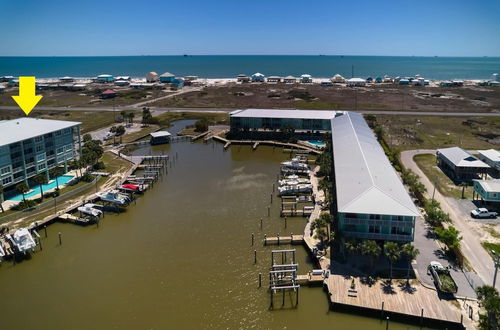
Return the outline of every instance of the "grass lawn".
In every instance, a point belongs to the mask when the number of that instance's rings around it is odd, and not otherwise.
[[[495,251],[495,252],[497,255],[500,254],[500,245],[499,243],[483,242],[481,244],[492,257],[494,257],[491,251]]]
[[[122,136],[122,143],[127,143],[132,142],[142,137],[146,136],[152,132],[153,132],[159,129],[159,127],[155,125],[151,125],[151,126],[141,128],[141,130],[128,134],[126,132],[126,134]]]
[[[497,239],[500,239],[500,233],[499,233],[490,225],[485,225],[481,227],[493,237]]]
[[[459,199],[462,197],[462,187],[455,185],[453,181],[437,167],[436,162],[436,156],[432,154],[423,154],[414,156],[414,160],[430,181],[434,183],[438,191],[445,196],[451,197]],[[465,187],[465,191],[464,198],[472,198],[472,186]]]
[[[171,122],[179,120],[200,119],[206,118],[210,125],[216,124],[227,125],[229,124],[229,113],[219,113],[197,112],[166,112],[154,117],[158,119],[159,123],[162,127],[166,127],[170,126]]]
[[[101,159],[104,163],[105,167],[105,171],[110,173],[113,174],[123,170],[127,170],[133,166],[132,163],[129,162],[125,160],[110,152],[105,152]]]
[[[466,149],[482,149],[497,148],[500,144],[500,117],[475,117],[471,118],[463,117],[416,116],[376,115],[377,124],[383,128],[386,135],[386,140],[388,144],[401,150],[422,149],[432,149],[459,146]]]

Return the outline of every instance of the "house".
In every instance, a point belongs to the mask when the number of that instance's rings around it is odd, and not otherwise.
[[[322,81],[320,82],[320,86],[325,86],[323,87],[329,86],[333,86],[333,83],[331,81],[327,80],[326,81]]]
[[[361,114],[348,112],[331,120],[332,133],[334,181],[336,213],[334,217],[338,220],[338,229],[345,237],[366,240],[410,242],[414,240],[416,218],[420,216],[418,211],[382,148]]]
[[[270,76],[267,78],[267,82],[270,83],[277,83],[281,82],[281,77],[277,76]]]
[[[59,81],[63,83],[67,83],[74,82],[74,78],[72,77],[67,76],[59,78]]]
[[[117,93],[113,90],[111,89],[107,89],[101,93],[101,97],[102,99],[106,99],[113,98],[117,96]]]
[[[312,83],[313,81],[312,76],[308,74],[305,74],[301,75],[300,79],[300,83]]]
[[[490,170],[490,166],[475,157],[466,151],[458,147],[452,147],[450,148],[438,149],[436,152],[437,164],[442,170],[446,174],[454,181],[467,181],[469,182],[485,175]]]
[[[239,74],[237,77],[237,82],[246,83],[246,82],[250,82],[250,77],[249,77],[244,74]]]
[[[29,179],[40,173],[48,173],[49,169],[64,165],[67,172],[68,162],[74,159],[81,148],[80,131],[81,122],[39,119],[25,117],[17,119],[0,121],[0,164],[0,182],[6,190],[14,190],[16,184],[24,181],[27,185]]]
[[[123,80],[119,79],[121,80],[117,80],[113,83],[117,86],[126,86],[130,84],[130,82],[126,80]]]
[[[344,77],[339,74],[335,74],[330,80],[334,83],[345,83],[345,81],[346,81]]]
[[[265,82],[265,76],[263,74],[259,73],[254,73],[251,78],[252,82]]]
[[[107,74],[101,74],[95,78],[95,81],[101,83],[110,83],[114,82],[115,78],[111,75]]]
[[[500,151],[494,149],[491,149],[487,150],[478,150],[479,155],[478,158],[487,164],[491,167],[491,170],[490,175],[496,177],[500,177]]]
[[[131,77],[129,76],[118,76],[114,78],[116,79],[115,80],[130,81],[131,79]]]
[[[0,93],[3,93],[6,89],[6,87],[2,85],[0,85]]]
[[[161,83],[172,83],[175,79],[175,75],[171,74],[173,73],[166,72],[159,76],[159,78]]]
[[[383,78],[379,76],[378,75],[375,79],[375,83],[382,83],[383,82]]]
[[[8,82],[15,79],[14,78],[13,76],[1,76],[0,78],[0,82]]]
[[[337,111],[293,110],[259,109],[247,109],[245,110],[237,110],[230,113],[230,127],[232,131],[247,130],[277,130],[288,127],[298,131],[316,131],[325,132],[331,130],[331,124],[330,120],[336,116],[344,112]]]
[[[286,84],[295,84],[297,82],[297,78],[293,76],[289,75],[290,76],[287,76],[283,78],[283,82]],[[269,82],[269,78],[271,78],[270,76],[268,79]],[[276,81],[279,82],[279,81],[280,80]],[[278,76],[277,78],[279,78]]]
[[[401,78],[403,79],[399,79],[399,84],[402,85],[408,85],[410,84],[410,80],[409,79]]]
[[[365,79],[359,78],[351,78],[347,80],[347,85],[351,87],[356,87],[365,86],[366,84],[366,83]]]
[[[191,82],[197,80],[198,80],[198,76],[190,75],[189,76],[185,76],[185,81],[189,81]]]
[[[473,180],[473,185],[474,189],[473,196],[473,200],[479,199],[487,204],[491,204],[496,206],[500,206],[500,179],[494,180]]]
[[[440,87],[451,87],[453,86],[453,82],[451,81],[441,81],[439,84]]]
[[[150,133],[150,143],[151,145],[155,145],[169,143],[171,138],[171,133],[170,133],[167,131],[156,131],[158,132],[154,132]]]
[[[146,74],[146,82],[150,83],[154,83],[158,81],[159,81],[159,77],[157,73],[155,72],[150,72]]]
[[[182,88],[184,85],[184,79],[179,77],[180,78],[176,78],[171,82],[171,86],[177,88]]]

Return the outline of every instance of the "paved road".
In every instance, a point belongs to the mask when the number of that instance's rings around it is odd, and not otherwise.
[[[479,113],[469,112],[430,112],[408,111],[395,111],[373,110],[347,110],[350,111],[366,114],[376,114],[399,115],[410,115],[433,116],[452,116],[475,117],[500,117],[500,112]],[[73,107],[70,106],[66,107],[59,107],[41,106],[35,108],[39,110],[60,111],[76,110],[81,111],[112,111],[135,110],[139,110],[142,108],[131,105],[130,106],[112,107]],[[162,108],[150,107],[150,109],[156,113],[171,112],[195,112],[226,113],[236,110],[232,108]],[[18,106],[0,106],[0,110],[18,110]],[[148,101],[148,103],[153,101],[154,100]]]
[[[477,233],[470,229],[465,218],[461,216],[460,210],[457,210],[455,205],[450,205],[451,203],[436,188],[435,195],[435,200],[440,203],[443,211],[449,214],[454,226],[460,231],[463,238],[461,244],[463,253],[483,283],[491,285],[493,280],[494,266],[493,260],[481,245],[481,241]],[[413,160],[414,155],[428,153],[435,154],[435,150],[410,150],[401,153],[401,160],[405,167],[410,169],[420,176],[420,180],[428,190],[425,194],[427,198],[431,198],[434,189],[433,185],[430,181],[424,174]],[[500,281],[497,281],[496,288],[500,291]]]

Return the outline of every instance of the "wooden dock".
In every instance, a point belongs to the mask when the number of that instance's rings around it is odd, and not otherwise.
[[[322,286],[324,281],[324,276],[322,275],[314,275],[310,272],[304,275],[298,275],[296,279],[298,284],[302,285],[315,286]]]
[[[313,210],[295,209],[282,209],[280,212],[280,216],[283,217],[288,217],[299,216],[306,217],[310,216],[313,212]]]
[[[95,221],[88,218],[83,218],[79,217],[66,213],[61,215],[60,215],[57,217],[61,220],[69,222],[76,224],[83,225],[88,225],[95,222]]]
[[[383,317],[390,315],[408,320],[412,319],[416,323],[423,324],[430,321],[433,325],[443,321],[442,326],[446,325],[461,328],[462,319],[460,311],[445,300],[440,299],[435,291],[424,287],[420,285],[413,286],[413,289],[407,290],[405,284],[401,285],[394,281],[391,287],[386,282],[378,281],[371,286],[362,282],[360,277],[351,277],[345,274],[330,274],[326,282],[328,290],[330,294],[330,302],[332,309],[363,310],[367,313],[371,313]],[[354,279],[354,287],[351,286]]]
[[[271,245],[292,244],[302,244],[303,242],[303,235],[291,235],[289,236],[285,236],[267,237],[267,235],[264,239],[264,245]]]
[[[307,151],[308,153],[321,154],[321,151],[316,150],[302,145],[290,143],[281,142],[268,140],[229,140],[217,135],[213,135],[211,138],[217,141],[224,143],[224,149],[227,149],[229,146],[234,144],[239,145],[248,145],[252,146],[254,151],[259,145],[266,145],[276,147],[282,147],[288,150],[293,151],[297,151],[301,150],[303,151]]]

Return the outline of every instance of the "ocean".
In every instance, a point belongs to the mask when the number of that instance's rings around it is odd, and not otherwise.
[[[299,76],[306,73],[310,74],[314,77],[330,77],[338,73],[346,77],[365,77],[374,77],[388,75],[392,77],[421,75],[426,78],[439,80],[452,79],[489,79],[494,72],[500,72],[500,57],[482,57],[402,57],[380,56],[315,56],[253,55],[197,56],[117,56],[95,57],[0,57],[0,75],[25,76],[35,76],[41,78],[54,78],[63,76],[84,77],[93,77],[101,74],[124,75],[134,77],[144,77],[147,72],[154,71],[160,74],[167,71],[179,76],[194,75],[204,78],[231,78],[241,73],[249,75],[259,71],[267,76],[272,75],[284,76],[289,75]]]

